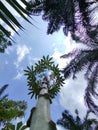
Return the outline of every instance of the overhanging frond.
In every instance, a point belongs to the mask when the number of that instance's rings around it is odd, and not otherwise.
[[[13,31],[17,32],[16,28],[24,29],[23,28],[21,24],[13,14],[8,8],[7,5],[6,7],[3,1],[0,1],[0,10],[1,8],[0,15],[1,13],[0,17],[1,15],[1,19],[5,24],[6,22],[6,26],[7,24]],[[28,7],[31,5],[25,0],[21,0],[21,3],[19,1],[15,0],[14,1],[12,0],[5,0],[7,4],[9,4],[22,18],[28,22],[31,23],[28,19],[27,16],[31,17],[30,16],[30,13],[27,9],[26,11],[26,7]],[[8,36],[5,30],[7,29],[2,25],[0,26],[3,26],[4,29],[2,30],[5,34],[8,38]],[[24,7],[21,5],[22,4],[20,3],[24,4],[25,7]]]
[[[86,66],[89,62],[94,62],[94,63],[98,61],[98,49],[94,49],[96,50],[80,50],[78,54],[74,57],[75,58],[71,60],[71,62],[67,65],[63,71],[64,73],[64,77],[67,78],[68,78],[72,73],[74,77],[75,75],[75,74],[83,69],[85,65]]]
[[[96,114],[97,111],[98,113],[98,107],[95,103],[93,97],[92,99],[92,95],[94,98],[98,98],[98,91],[97,93],[96,88],[98,88],[98,64],[97,62],[93,69],[90,76],[89,77],[88,81],[88,85],[85,91],[85,101],[90,110]]]
[[[0,97],[2,94],[8,86],[8,84],[5,84],[4,86],[0,88]]]

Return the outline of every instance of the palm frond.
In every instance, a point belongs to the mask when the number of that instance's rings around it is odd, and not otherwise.
[[[42,14],[42,19],[48,21],[48,28],[47,30],[48,34],[52,34],[54,32],[59,30],[61,26],[62,27],[63,27],[64,34],[67,35],[69,31],[70,32],[73,39],[77,42],[82,42],[85,44],[92,45],[90,44],[98,45],[98,20],[97,20],[95,12],[97,13],[98,9],[98,1],[92,0],[93,1],[81,0],[74,0],[76,1],[70,0],[57,0],[59,1],[54,0],[53,2],[53,0],[47,1],[49,0],[45,0],[39,1],[41,0],[36,0],[33,2],[31,2],[31,6],[29,10],[31,10],[31,13],[34,15],[38,15]],[[56,21],[56,22],[53,22],[53,20]],[[57,19],[57,20],[55,19],[56,17]],[[55,23],[59,23],[57,24]],[[58,27],[59,24],[59,28]]]
[[[5,84],[4,86],[0,88],[0,97],[4,91],[5,91],[8,86],[8,84]]]
[[[74,56],[74,57],[70,62],[64,69],[63,71],[65,79],[66,78],[67,78],[73,74],[73,79],[76,78],[76,73],[77,73],[82,70],[84,69],[85,71],[85,77],[87,81],[87,87],[85,91],[85,96],[84,98],[87,105],[90,110],[96,114],[97,111],[98,113],[98,108],[97,103],[96,105],[92,97],[97,98],[98,98],[98,94],[96,90],[98,86],[98,49],[93,49],[93,48],[90,50],[79,50],[74,53],[74,51],[69,53],[66,56],[66,54],[61,57],[66,58]]]
[[[67,78],[68,78],[72,73],[74,77],[75,75],[75,74],[83,69],[85,65],[86,66],[88,63],[89,62],[97,62],[98,60],[98,49],[93,49],[95,50],[80,50],[78,54],[74,57],[75,58],[71,60],[70,64],[67,65],[63,71],[64,73],[64,77]]]
[[[98,107],[94,102],[92,98],[93,95],[94,98],[98,98],[98,93],[96,91],[97,86],[98,82],[98,64],[97,62],[95,67],[94,65],[94,69],[92,71],[91,75],[89,77],[88,81],[88,85],[85,91],[85,101],[89,109],[96,114],[98,111]]]
[[[2,2],[0,2],[1,8],[2,13],[4,13],[4,16],[8,18],[10,19],[8,20],[12,21],[10,22],[16,25],[17,27],[22,28],[22,27],[21,25],[18,21],[12,14],[5,6]]]
[[[0,14],[1,18],[4,23],[6,23],[6,25],[8,25],[13,31],[17,32],[16,28],[23,29],[22,25],[20,23],[17,19],[12,13],[1,0],[0,3],[0,10],[1,8]],[[30,8],[30,6],[29,2],[28,2],[25,0],[21,0],[21,3],[20,2],[16,0],[12,1],[14,0],[5,0],[6,2],[7,3],[20,15],[23,19],[30,23],[32,23],[28,20],[27,16],[31,17],[30,16],[30,12],[26,9],[27,7]],[[6,28],[2,25],[0,25],[2,28],[3,29],[0,28],[3,32],[8,37],[7,33],[8,29],[7,31]],[[23,3],[25,7],[24,8],[21,4],[22,3]]]
[[[36,16],[40,15],[43,9],[43,1],[41,2],[40,0],[37,0],[30,2],[28,7],[27,5],[27,10],[33,15],[38,15]]]
[[[12,1],[13,0],[6,0],[11,6],[12,7],[16,10],[16,13],[17,11],[19,15],[27,21],[30,22],[24,14],[29,15],[29,12],[22,7],[16,0]]]
[[[69,58],[73,57],[77,55],[79,51],[80,50],[77,49],[73,50],[70,52],[59,57],[62,58]]]
[[[75,111],[76,116],[74,117],[73,115],[69,114],[68,110],[64,110],[64,112],[62,114],[62,118],[57,121],[57,124],[60,125],[65,128],[69,130],[90,130],[88,129],[92,128],[92,124],[95,124],[97,127],[98,121],[97,120],[93,118],[89,118],[89,114],[92,113],[92,112],[88,110],[86,113],[85,117],[83,118],[85,119],[81,119],[79,116],[79,113],[77,109]]]
[[[0,101],[4,100],[8,95],[9,94],[5,94],[3,97],[2,95],[8,86],[8,84],[6,84],[0,88]],[[2,96],[2,97],[1,98],[1,96]]]
[[[71,128],[75,129],[75,121],[72,115],[66,110],[62,113],[62,118],[57,121],[57,125],[58,124],[64,127],[65,128],[70,129]]]
[[[3,33],[9,38],[10,38],[10,34],[11,35],[9,31],[5,29],[1,24],[0,27],[0,28]]]

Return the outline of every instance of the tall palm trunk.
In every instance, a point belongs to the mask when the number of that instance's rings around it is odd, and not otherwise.
[[[30,130],[42,130],[40,129],[45,130],[57,130],[56,127],[56,125],[51,121],[50,112],[50,102],[49,98],[47,98],[48,93],[48,89],[46,84],[43,84],[40,92],[38,101],[35,109],[33,113],[32,114],[31,122],[30,126]]]

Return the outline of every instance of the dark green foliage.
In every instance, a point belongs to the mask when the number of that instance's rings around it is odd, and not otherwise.
[[[0,23],[0,52],[4,52],[5,48],[10,45],[12,45],[11,43],[12,39],[11,38],[11,34],[5,25],[9,25],[7,26],[9,27],[15,32],[18,34],[17,29],[20,28],[18,29],[23,29],[22,25],[21,24],[17,19],[6,5],[9,4],[13,10],[14,9],[23,19],[32,24],[28,19],[27,16],[31,17],[30,16],[30,14],[26,9],[30,4],[25,0],[19,0],[21,1],[16,0],[12,1],[14,0],[3,0],[5,1],[0,1],[0,17],[1,19],[4,23],[1,25]],[[1,37],[1,31],[3,35]],[[25,7],[22,6],[23,3]],[[9,39],[10,37],[10,41]],[[3,44],[3,48],[2,46]],[[7,4],[4,4],[5,3]]]
[[[12,42],[10,38],[10,31],[8,37],[5,35],[5,33],[3,33],[3,31],[0,31],[0,53],[4,53],[6,48],[7,48],[8,46],[12,46],[12,43],[11,43]],[[9,37],[9,38],[8,38]]]
[[[22,122],[18,122],[17,125],[14,125],[10,123],[7,123],[5,127],[1,129],[4,130],[24,130],[28,127],[25,125],[24,126]]]
[[[48,27],[47,32],[48,34],[52,34],[53,32],[57,31],[62,27],[65,34],[66,35],[70,32],[73,39],[77,41],[78,42],[82,42],[88,44],[90,43],[95,44],[95,43],[98,44],[98,20],[94,21],[95,18],[97,14],[95,16],[94,12],[97,12],[98,9],[98,1],[96,0],[91,0],[93,1],[87,0],[67,0],[35,0],[29,3],[32,5],[28,9],[32,15],[42,15],[42,19],[48,21]]]
[[[27,106],[25,101],[17,101],[17,102],[12,100],[8,100],[6,97],[5,99],[2,100],[4,101],[0,101],[0,123],[4,124],[11,121],[12,119],[16,119],[15,118],[24,116],[24,112]]]
[[[13,12],[9,12],[11,11],[6,7],[2,1],[0,1],[0,5],[1,13],[0,11],[1,16],[0,14],[2,20],[12,29],[16,32],[17,32],[15,26],[19,28],[22,28],[21,24],[19,22],[12,13]],[[20,3],[16,0],[14,0],[14,3],[13,0],[6,0],[6,1],[19,15],[24,19],[29,22],[31,22],[26,18],[25,13],[28,17],[29,16],[29,12],[24,8],[22,7],[21,3]],[[22,4],[23,2],[26,7],[29,5],[25,0],[21,0]],[[1,30],[3,31],[2,28]]]
[[[10,100],[8,99],[8,95],[7,94],[3,96],[2,95],[8,86],[8,84],[4,85],[4,86],[0,88],[0,125],[3,124],[4,125],[9,122],[13,119],[16,119],[18,117],[23,117],[24,115],[24,111],[26,110],[27,106],[26,102],[24,101],[18,101]]]
[[[75,112],[76,116],[74,118],[66,109],[62,114],[62,118],[57,121],[57,125],[58,124],[65,128],[69,130],[88,130],[92,128],[92,124],[95,124],[97,127],[98,121],[97,120],[93,118],[91,119],[92,118],[89,119],[90,110],[89,112],[88,110],[84,118],[85,119],[81,119],[79,116],[78,110],[76,108]]]
[[[27,70],[25,70],[25,74],[27,77],[29,89],[30,90],[29,94],[31,94],[31,99],[34,95],[36,99],[39,96],[40,88],[42,84],[43,80],[39,80],[38,82],[38,77],[35,76],[38,75],[42,78],[44,75],[44,80],[46,77],[47,82],[46,80],[46,83],[48,87],[49,95],[50,99],[54,98],[60,90],[60,86],[63,86],[64,82],[64,78],[60,75],[61,73],[61,72],[58,67],[58,65],[54,65],[54,61],[53,63],[52,58],[49,58],[49,56],[45,57],[43,55],[43,58],[36,63],[35,66],[27,67]],[[46,70],[51,71],[52,71],[52,73],[50,77],[50,81],[53,80],[53,84],[49,84],[49,80],[48,82],[46,75],[44,74]]]

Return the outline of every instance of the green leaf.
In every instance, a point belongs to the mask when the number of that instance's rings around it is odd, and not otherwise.
[[[3,21],[8,25],[10,26],[8,27],[11,27],[16,33],[17,31],[16,30],[9,21],[11,20],[6,16],[4,16],[0,11],[0,15]]]
[[[21,122],[19,122],[16,127],[16,130],[19,130],[21,127],[23,123]]]
[[[60,75],[60,71],[57,64],[56,66],[52,60],[53,59],[48,57],[50,56],[45,57],[44,55],[41,60],[39,60],[37,64],[36,62],[34,67],[32,66],[31,68],[27,66],[27,71],[25,69],[25,72],[27,72],[27,83],[28,81],[29,91],[30,91],[29,94],[31,94],[31,99],[34,95],[36,99],[39,95],[40,90],[39,83],[40,82],[40,83],[44,81],[39,80],[41,81],[37,81],[36,80],[36,74],[40,75],[39,78],[42,78],[42,73],[47,69],[53,71],[53,75],[54,79],[52,78],[50,79],[53,80],[55,79],[57,81],[53,81],[53,85],[50,85],[48,89],[49,89],[49,92],[50,98],[54,98],[58,93],[60,90],[60,86],[62,86],[64,80],[62,76]],[[40,74],[41,72],[41,76]]]
[[[23,12],[28,15],[29,14],[19,3],[15,0],[14,1],[10,0],[6,0],[18,13],[21,17],[22,15],[22,19],[23,18],[30,23],[31,23],[25,16],[22,12]]]
[[[17,20],[10,12],[4,5],[1,1],[0,3],[1,9],[1,11],[5,13],[5,15],[9,18],[11,22],[17,26],[19,28],[23,28]]]
[[[25,130],[27,127],[25,124],[21,129],[21,130]]]

